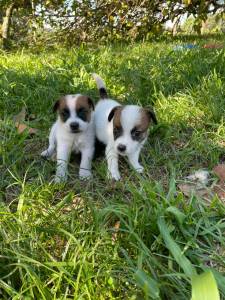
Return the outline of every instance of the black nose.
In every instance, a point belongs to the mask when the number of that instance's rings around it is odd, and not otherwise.
[[[124,152],[126,150],[126,146],[122,144],[119,144],[118,147],[117,147],[120,152]]]
[[[72,131],[77,131],[79,128],[79,123],[75,122],[74,122],[70,124],[70,127]]]

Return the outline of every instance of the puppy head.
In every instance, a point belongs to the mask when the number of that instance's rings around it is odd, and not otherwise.
[[[94,109],[94,105],[91,99],[87,96],[77,94],[75,95],[67,95],[60,98],[54,105],[53,110],[58,112],[58,118],[61,124],[68,132],[73,133],[78,133],[86,131],[90,122],[92,118],[92,113]]]
[[[112,123],[113,130],[112,137],[114,141],[114,145],[115,151],[119,154],[124,156],[135,152],[138,148],[142,142],[144,142],[147,137],[148,133],[148,129],[152,120],[157,125],[157,120],[155,114],[151,109],[143,108],[138,106],[132,105],[128,105],[126,106],[117,106],[113,108],[108,117],[108,121]]]

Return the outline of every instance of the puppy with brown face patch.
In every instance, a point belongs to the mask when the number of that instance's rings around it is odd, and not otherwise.
[[[128,156],[128,160],[133,168],[139,173],[143,172],[143,168],[139,162],[139,155],[142,148],[147,139],[149,126],[152,120],[157,125],[157,120],[155,114],[152,110],[135,105],[127,105],[123,106],[114,100],[108,98],[106,88],[104,82],[100,76],[96,74],[92,74],[95,80],[100,94],[100,99],[95,108],[94,117],[95,131],[98,140],[106,145],[106,154],[109,176],[116,180],[120,180],[120,174],[118,168],[118,155]]]
[[[67,170],[69,158],[72,151],[79,152],[81,153],[81,160],[79,174],[80,178],[87,178],[91,176],[91,166],[94,150],[94,143],[95,139],[93,118],[94,105],[90,97],[79,94],[73,95],[66,95],[56,102],[54,106],[54,111],[59,113],[57,120],[53,125],[50,132],[48,149],[41,153],[41,157],[49,157],[53,155],[55,148],[57,153],[57,168],[55,182],[67,181]]]

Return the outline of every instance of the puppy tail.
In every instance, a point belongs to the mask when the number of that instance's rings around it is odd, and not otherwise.
[[[103,80],[98,74],[94,73],[92,75],[94,79],[96,82],[97,86],[99,90],[100,98],[103,99],[107,99],[108,97],[108,96],[105,84]]]

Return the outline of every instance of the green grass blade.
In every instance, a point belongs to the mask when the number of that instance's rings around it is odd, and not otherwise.
[[[154,279],[147,275],[144,271],[139,269],[139,270],[136,271],[134,276],[138,285],[143,291],[146,299],[159,299],[159,289],[158,284]]]
[[[183,270],[187,277],[191,278],[192,276],[196,274],[196,270],[195,269],[191,263],[186,257],[177,244],[172,238],[168,229],[168,227],[164,219],[165,218],[161,216],[158,220],[158,226],[161,234],[165,242],[166,246],[171,253],[178,264]]]
[[[167,208],[166,211],[167,212],[169,212],[174,215],[177,220],[180,223],[178,224],[183,224],[184,221],[186,217],[184,213],[183,213],[177,208],[173,206],[171,206]]]
[[[207,271],[202,274],[193,276],[192,281],[192,296],[191,300],[218,300],[220,299],[217,284],[213,275],[211,271]]]
[[[207,270],[209,269],[205,269],[205,271],[211,271],[215,279],[222,294],[225,295],[225,276],[224,276],[219,272],[214,269],[210,268],[212,269]]]

